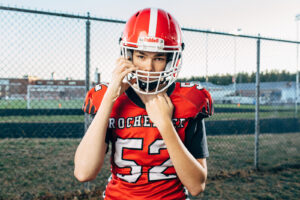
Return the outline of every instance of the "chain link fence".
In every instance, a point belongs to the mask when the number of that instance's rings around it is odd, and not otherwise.
[[[81,109],[87,88],[91,87],[99,81],[109,82],[116,58],[120,55],[118,41],[124,25],[122,21],[59,13],[12,8],[0,6],[0,159],[0,199],[28,199],[48,195],[70,195],[74,193],[82,194],[83,186],[73,177],[73,159],[76,148],[90,120],[84,114]],[[180,80],[188,79],[197,82],[197,77],[205,77],[201,84],[210,91],[215,103],[215,115],[206,120],[206,125],[210,155],[208,159],[209,177],[222,173],[228,173],[256,168],[272,168],[280,166],[290,166],[299,164],[300,129],[299,94],[296,83],[297,57],[296,47],[299,42],[244,35],[183,28],[186,49],[183,56],[183,68],[180,74]],[[96,179],[84,188],[104,190],[110,171],[108,154],[104,167]],[[281,71],[294,75],[291,81],[290,76],[270,82],[261,81],[256,83],[256,76],[266,77],[264,72]],[[214,80],[214,74],[229,74],[229,84],[221,84]],[[256,75],[258,68],[262,73]],[[259,99],[256,94],[259,88]]]

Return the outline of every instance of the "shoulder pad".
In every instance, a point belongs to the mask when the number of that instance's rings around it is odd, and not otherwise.
[[[89,114],[96,114],[97,111],[100,106],[101,103],[104,95],[106,91],[108,86],[107,84],[102,83],[97,85],[94,88],[90,89],[86,95],[83,107],[82,106],[83,111]]]
[[[198,115],[200,115],[203,117],[208,117],[212,115],[214,111],[213,106],[213,101],[211,96],[209,92],[199,84],[190,83],[186,83],[182,82],[181,84],[180,82],[181,92],[185,97],[186,98],[195,105],[198,113]]]

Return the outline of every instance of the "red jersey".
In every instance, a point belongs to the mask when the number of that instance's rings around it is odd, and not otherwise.
[[[106,188],[105,195],[106,200],[114,199],[131,200],[144,199],[181,199],[187,199],[187,193],[177,175],[170,158],[165,144],[157,128],[151,121],[145,109],[145,106],[133,89],[130,88],[118,98],[114,104],[110,117],[108,126],[109,138],[112,143],[112,149],[111,166],[112,176]],[[177,83],[170,86],[167,92],[174,106],[173,123],[176,130],[182,141],[184,142],[186,137],[186,129],[190,121],[200,115],[206,117],[212,114],[213,110],[211,97],[207,90],[198,85],[186,83]],[[83,109],[86,113],[95,114],[97,111],[107,88],[106,85],[101,84],[90,90],[87,95]]]

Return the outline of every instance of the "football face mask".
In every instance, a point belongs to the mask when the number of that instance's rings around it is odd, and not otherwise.
[[[183,48],[181,28],[175,19],[170,14],[163,10],[151,8],[140,10],[128,20],[125,26],[125,29],[120,40],[121,53],[125,58],[132,57],[131,53],[134,50],[152,52],[160,52],[169,54],[165,70],[158,72],[152,72],[141,70],[137,70],[127,75],[125,79],[132,88],[136,91],[143,94],[156,94],[166,89],[176,80],[182,64],[182,52]]]
[[[125,79],[132,88],[136,91],[143,94],[156,94],[166,89],[176,80],[181,67],[181,61],[180,56],[181,58],[181,53],[172,51],[173,52],[169,54],[169,58],[166,65],[164,71],[154,72],[141,70],[137,70],[130,73],[125,77]],[[125,50],[128,48],[123,48],[123,52],[122,54],[126,58],[132,58],[132,54],[131,51],[133,50]]]

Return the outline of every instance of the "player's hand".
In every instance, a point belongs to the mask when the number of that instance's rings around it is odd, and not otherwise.
[[[128,89],[129,85],[127,82],[123,82],[124,77],[129,73],[133,71],[137,70],[137,67],[133,65],[132,61],[129,60],[124,58],[125,57],[119,57],[116,62],[116,66],[112,74],[112,79],[109,85],[107,93],[108,92],[111,96],[114,102],[126,89]]]
[[[156,95],[142,95],[140,96],[146,107],[146,110],[152,122],[159,128],[165,124],[163,123],[169,122],[172,120],[173,110],[174,110],[174,106],[171,100],[167,94],[165,93],[160,93]]]

